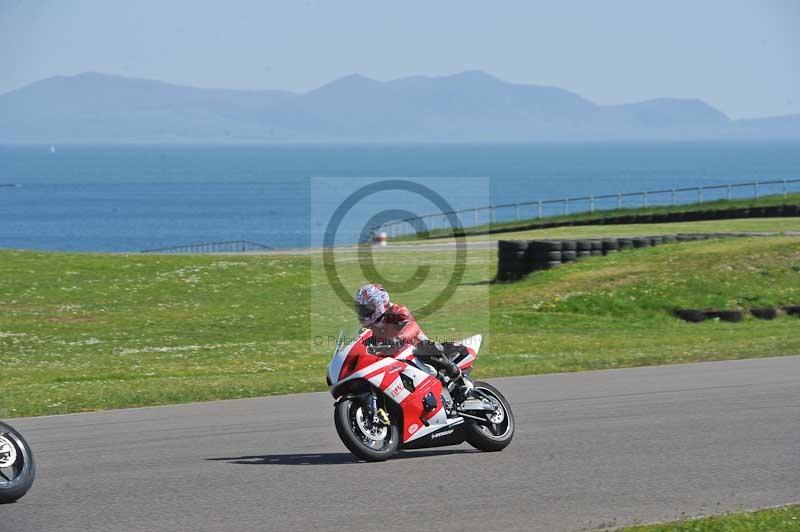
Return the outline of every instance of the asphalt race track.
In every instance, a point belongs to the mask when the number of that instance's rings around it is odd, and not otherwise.
[[[800,502],[800,357],[776,358],[501,379],[493,381],[506,393],[515,410],[518,431],[510,447],[500,453],[475,453],[466,446],[407,452],[390,462],[376,464],[354,463],[334,432],[330,397],[323,393],[15,420],[32,445],[39,462],[39,474],[31,492],[16,504],[0,506],[0,530],[12,532],[101,531],[279,531],[424,530],[443,531],[582,530]]]

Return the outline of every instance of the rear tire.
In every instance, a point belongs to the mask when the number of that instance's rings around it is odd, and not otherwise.
[[[27,443],[20,433],[5,423],[0,422],[0,504],[10,503],[16,501],[28,492],[34,480],[36,467],[32,453]]]
[[[474,388],[483,392],[497,402],[503,412],[499,415],[497,409],[492,415],[500,422],[489,426],[465,418],[464,426],[466,441],[475,448],[485,452],[495,452],[504,449],[511,441],[513,437],[515,426],[514,418],[509,403],[498,389],[485,382],[475,381]]]
[[[358,411],[362,409],[361,403],[353,399],[343,399],[335,404],[334,420],[337,433],[344,444],[353,455],[360,459],[371,462],[384,461],[392,457],[398,451],[400,440],[400,432],[397,425],[396,420],[390,419],[390,425],[386,427],[386,434],[382,441],[370,440],[366,433],[360,428],[358,418]]]

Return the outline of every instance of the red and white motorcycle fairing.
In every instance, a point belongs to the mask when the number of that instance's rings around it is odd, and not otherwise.
[[[366,420],[367,400],[382,403],[381,411],[385,425],[397,424],[400,441],[386,446],[387,457],[398,448],[424,447],[456,444],[464,441],[465,436],[460,429],[466,417],[491,424],[480,415],[490,416],[496,410],[495,419],[505,418],[503,425],[505,432],[504,448],[513,432],[513,419],[504,398],[489,385],[495,392],[478,391],[478,397],[455,404],[447,387],[442,384],[433,368],[417,359],[414,354],[414,347],[410,345],[397,349],[389,356],[370,347],[369,342],[373,332],[364,328],[354,338],[346,339],[341,335],[329,367],[327,379],[338,406],[343,401],[361,397],[365,407],[358,406],[354,416],[337,418],[337,430],[348,448],[361,458],[379,460],[368,449],[365,455],[357,439],[367,436],[366,442],[372,447],[371,438],[380,432]],[[482,342],[482,335],[476,335],[459,342],[464,349],[453,355],[453,361],[465,375],[469,375]],[[466,411],[458,410],[462,405]]]

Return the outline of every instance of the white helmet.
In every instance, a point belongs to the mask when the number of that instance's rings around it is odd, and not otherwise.
[[[382,285],[378,284],[367,284],[358,289],[355,295],[355,309],[361,323],[366,326],[372,324],[382,316],[388,309],[390,305],[389,295]]]

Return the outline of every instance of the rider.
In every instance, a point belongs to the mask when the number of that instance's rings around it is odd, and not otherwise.
[[[449,357],[445,355],[443,346],[430,341],[422,331],[409,310],[405,306],[391,303],[389,295],[381,284],[368,284],[361,287],[355,294],[355,309],[361,323],[372,330],[376,343],[383,343],[393,345],[398,347],[407,344],[415,346],[415,355],[442,372],[455,382],[461,381],[460,386],[469,388],[469,382],[458,367]]]

